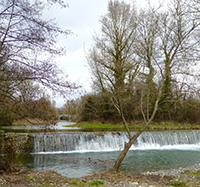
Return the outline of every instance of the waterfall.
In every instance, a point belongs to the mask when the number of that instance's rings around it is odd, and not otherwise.
[[[122,150],[124,146],[124,142],[128,141],[128,134],[123,132],[117,133],[110,132],[105,134],[101,133],[87,133],[83,132],[81,133],[70,133],[66,134],[62,133],[50,134],[52,133],[42,134],[37,134],[39,133],[32,134],[34,143],[34,153],[53,153],[58,152],[56,153],[71,152],[90,152],[117,151]],[[139,137],[131,148],[132,149],[148,150],[149,149],[196,149],[200,150],[200,131],[173,131],[159,132],[145,132]]]

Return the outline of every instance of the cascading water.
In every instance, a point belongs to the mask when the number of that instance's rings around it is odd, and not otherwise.
[[[90,133],[86,133],[66,134],[62,133],[52,134],[33,134],[34,142],[34,153],[53,153],[58,152],[56,153],[71,152],[100,152],[117,151],[123,149],[124,143],[128,141],[127,133],[113,133],[111,132],[106,134]],[[140,150],[155,149],[185,149],[192,150],[190,149],[200,150],[200,131],[168,131],[164,132],[144,132],[137,140],[131,148],[132,149]]]
[[[25,168],[37,170],[53,170],[68,177],[79,177],[106,170],[113,166],[119,155],[119,151],[123,149],[124,143],[128,141],[127,133],[122,132],[118,133],[114,132],[88,133],[79,131],[75,133],[66,133],[61,130],[74,130],[74,127],[63,127],[63,125],[70,125],[66,122],[59,122],[57,127],[59,131],[52,133],[34,133],[30,134],[31,138],[30,139],[33,144],[33,154],[29,157],[25,156],[26,162],[23,162]],[[161,132],[144,132],[133,145],[123,161],[121,167],[122,170],[133,171],[138,173],[148,171],[177,168],[182,167],[182,168],[198,164],[200,163],[200,131],[163,131]],[[13,129],[22,129],[25,127],[13,127],[7,127]],[[36,128],[38,130],[39,126],[30,126],[28,129]]]

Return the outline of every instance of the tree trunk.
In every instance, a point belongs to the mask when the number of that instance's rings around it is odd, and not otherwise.
[[[154,118],[158,108],[158,104],[160,100],[162,94],[162,90],[163,82],[162,85],[160,87],[159,91],[158,96],[155,103],[153,112],[150,119],[149,120],[145,122],[145,124],[142,129],[140,129],[133,137],[130,133],[130,131],[126,123],[126,120],[125,119],[123,120],[125,123],[124,125],[128,128],[126,129],[129,135],[129,141],[127,144],[125,141],[125,145],[123,150],[120,154],[112,169],[110,170],[113,171],[118,171],[120,166],[126,155],[132,145],[136,140],[147,128],[150,124]]]
[[[112,169],[110,170],[114,171],[118,171],[121,164],[124,159],[132,144],[132,141],[131,143],[130,139],[128,143],[125,143],[124,149],[120,154]]]
[[[144,131],[146,131],[144,130],[148,127],[149,123],[146,123],[144,127],[139,131],[131,138],[130,138],[128,143],[125,142],[124,148],[122,152],[120,154],[112,169],[110,170],[114,171],[118,171],[121,164],[129,150],[132,145],[136,140],[142,133]]]

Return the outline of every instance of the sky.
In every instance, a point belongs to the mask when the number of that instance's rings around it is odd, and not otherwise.
[[[93,45],[93,37],[95,33],[100,33],[101,27],[100,21],[100,17],[107,13],[107,8],[109,0],[64,0],[69,4],[69,8],[61,8],[57,5],[48,10],[47,14],[48,18],[55,18],[55,22],[57,22],[62,29],[69,29],[74,33],[67,38],[61,37],[59,39],[58,44],[66,47],[66,54],[60,58],[56,59],[58,65],[61,70],[69,76],[70,81],[77,82],[84,88],[86,92],[91,92],[91,75],[88,68],[87,64],[86,55],[88,51]],[[64,98],[58,98],[58,97],[53,99],[56,101],[56,107],[62,107],[65,102]],[[143,7],[147,0],[135,0],[137,7]],[[149,0],[153,3],[159,0]],[[125,0],[125,2],[133,2],[130,0]]]

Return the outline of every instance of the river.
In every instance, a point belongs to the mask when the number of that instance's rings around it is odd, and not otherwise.
[[[36,133],[30,133],[30,135],[33,139],[34,149],[30,157],[25,157],[24,166],[35,170],[54,170],[63,175],[70,177],[80,177],[104,170],[109,169],[114,163],[128,138],[126,132],[103,132],[99,133],[89,132],[67,132],[67,128],[62,126],[70,123],[62,122],[57,123],[57,132],[52,132],[44,133],[40,132]],[[200,131],[157,131],[153,132],[144,132],[138,139],[132,147],[122,164],[121,169],[125,171],[131,171],[137,173],[148,171],[153,171],[161,169],[167,169],[190,166],[200,162]],[[68,127],[70,131],[72,129]]]

